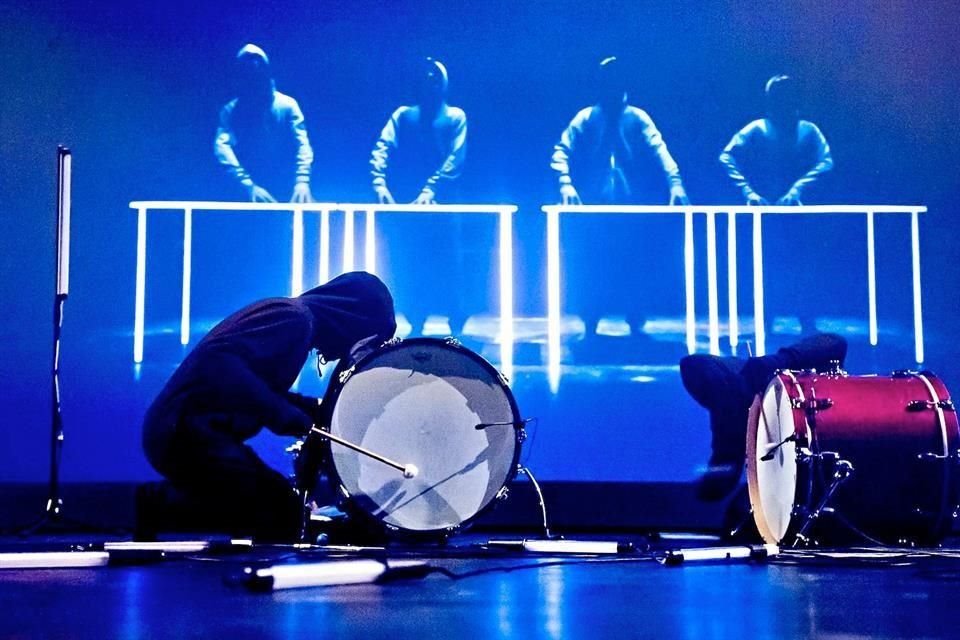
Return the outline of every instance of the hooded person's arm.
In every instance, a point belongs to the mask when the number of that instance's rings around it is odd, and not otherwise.
[[[234,149],[236,141],[231,121],[234,102],[224,106],[221,110],[219,118],[219,124],[214,143],[214,153],[218,163],[226,172],[229,176],[236,180],[240,185],[249,190],[254,187],[254,181],[248,172],[240,163]]]
[[[796,181],[784,197],[793,199],[799,204],[804,189],[816,181],[822,174],[832,170],[834,165],[829,145],[819,128],[814,123],[804,122],[803,125],[805,129],[803,139],[805,144],[809,144],[812,148],[812,155],[815,159],[814,166]]]
[[[449,143],[449,152],[440,168],[428,178],[422,190],[424,193],[428,192],[431,196],[436,193],[440,185],[449,183],[455,180],[460,176],[466,155],[467,122],[465,114],[458,109],[454,116],[454,129],[452,138]]]
[[[310,429],[312,418],[289,400],[287,389],[276,390],[258,369],[262,369],[264,363],[279,358],[289,370],[299,370],[309,352],[313,325],[305,313],[285,303],[259,308],[255,314],[238,320],[228,333],[216,339],[204,349],[198,365],[205,389],[215,397],[215,404],[233,413],[249,416],[261,425],[280,435],[301,435]]]
[[[297,146],[296,183],[309,184],[314,156],[306,128],[304,116],[297,102],[290,98],[289,121],[290,127]]]
[[[685,190],[682,181],[678,164],[670,153],[661,133],[652,119],[643,111],[636,109],[635,111],[640,119],[642,133],[645,143],[658,161],[662,168],[670,191],[670,204],[675,204],[676,200],[679,204],[688,204]]]
[[[757,193],[749,182],[740,165],[740,161],[745,149],[749,146],[751,137],[759,126],[757,122],[751,122],[735,134],[723,150],[719,157],[719,161],[724,168],[728,176],[743,195],[746,202],[753,204],[762,203],[764,197]]]

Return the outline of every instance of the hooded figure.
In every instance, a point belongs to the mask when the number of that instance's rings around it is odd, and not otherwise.
[[[405,201],[412,199],[418,204],[435,203],[437,194],[448,195],[451,183],[459,178],[466,155],[467,121],[463,109],[447,105],[448,74],[445,66],[438,60],[426,58],[417,79],[416,104],[397,108],[384,127],[372,153],[370,164],[374,190],[381,204],[395,204],[395,192]]]
[[[396,328],[392,297],[384,284],[370,273],[346,273],[295,298],[271,298],[256,302],[232,314],[212,329],[183,361],[147,411],[143,434],[144,451],[152,466],[170,482],[152,486],[152,496],[138,496],[138,529],[149,531],[160,526],[222,530],[270,539],[291,539],[298,533],[302,515],[300,502],[286,479],[268,466],[244,443],[266,427],[278,435],[303,436],[315,422],[319,401],[289,392],[312,349],[327,361],[346,359],[357,344],[380,344],[393,336]]]
[[[771,77],[765,87],[766,117],[750,122],[731,139],[719,158],[729,177],[740,190],[748,205],[762,205],[774,203],[778,205],[799,205],[805,190],[823,174],[834,167],[829,145],[816,124],[799,118],[799,92],[795,81],[785,74]]]
[[[628,103],[624,73],[616,57],[609,57],[601,61],[596,72],[596,103],[579,111],[554,147],[551,166],[558,175],[562,204],[654,204],[663,202],[669,190],[669,204],[689,204],[678,167],[654,122],[646,112]]]
[[[247,199],[253,202],[275,202],[279,199],[288,199],[293,202],[311,202],[312,198],[309,186],[313,156],[302,113],[296,99],[276,91],[267,55],[260,47],[248,43],[238,52],[235,63],[236,97],[222,108],[214,148],[216,159]]]

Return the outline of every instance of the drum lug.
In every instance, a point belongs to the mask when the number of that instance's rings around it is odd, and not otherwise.
[[[830,360],[829,367],[826,371],[822,372],[822,375],[833,377],[847,377],[848,374],[841,366],[840,360],[833,359],[835,360]]]
[[[341,372],[338,378],[339,382],[341,385],[345,384],[347,380],[351,377],[355,370],[355,365]]]
[[[517,439],[520,444],[524,443],[527,438],[527,433],[524,427],[520,426],[517,431]]]
[[[931,452],[917,454],[917,459],[923,461],[942,461],[952,459],[957,459],[957,453],[955,453],[944,455]]]
[[[510,382],[508,378],[500,371],[497,372],[500,383],[505,387],[509,387],[510,386]]]
[[[798,398],[791,398],[791,407],[794,409],[802,409],[808,414],[818,411],[822,411],[831,408],[834,404],[833,400],[829,398],[813,398],[805,400],[802,400]]]
[[[914,412],[939,409],[943,411],[948,411],[955,412],[956,410],[952,400],[947,399],[935,402],[927,400],[913,400],[908,402],[906,406],[907,411]]]
[[[892,372],[891,375],[892,378],[908,378],[917,376],[919,374],[915,371],[907,369],[902,370],[897,370]]]
[[[452,336],[448,336],[443,339],[444,343],[452,347],[459,348],[463,346],[461,341]]]
[[[402,338],[396,336],[382,343],[381,348],[391,347],[399,344],[403,342]]]
[[[509,487],[505,485],[496,493],[495,499],[502,501],[506,500],[509,496]]]

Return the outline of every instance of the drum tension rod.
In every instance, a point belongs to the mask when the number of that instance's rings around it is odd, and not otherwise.
[[[912,412],[938,409],[945,411],[956,411],[953,401],[949,400],[941,400],[936,402],[928,400],[912,400],[907,403],[907,411],[912,411]]]

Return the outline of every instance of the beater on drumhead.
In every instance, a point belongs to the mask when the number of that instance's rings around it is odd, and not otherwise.
[[[419,470],[417,466],[411,463],[407,464],[402,464],[332,434],[314,425],[309,432],[321,437],[326,438],[333,442],[344,446],[402,472],[403,477],[407,479],[415,478],[419,474]]]

